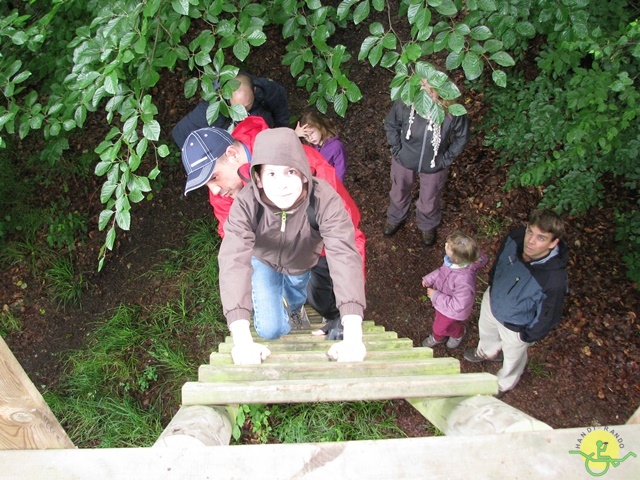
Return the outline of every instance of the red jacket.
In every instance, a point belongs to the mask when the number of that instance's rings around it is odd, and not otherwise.
[[[319,152],[309,146],[303,145],[313,176],[327,181],[336,191],[342,199],[355,228],[355,236],[356,246],[362,258],[363,270],[365,265],[365,237],[363,232],[359,229],[360,213],[354,201],[342,183],[337,177],[334,169]],[[255,137],[262,131],[268,128],[267,124],[260,116],[249,116],[237,125],[231,134],[235,139],[243,143],[252,155]],[[213,212],[218,221],[218,231],[221,237],[225,237],[223,227],[234,199],[214,194],[209,191],[209,202],[213,208]],[[238,172],[243,179],[249,178],[250,164],[245,164]]]

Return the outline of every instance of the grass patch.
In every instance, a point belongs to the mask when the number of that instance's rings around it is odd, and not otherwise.
[[[224,339],[227,327],[221,314],[218,290],[217,249],[219,242],[211,222],[198,221],[191,225],[185,249],[171,256],[169,262],[147,275],[160,276],[164,285],[180,294],[163,305],[120,305],[93,330],[84,348],[70,353],[66,357],[66,373],[55,391],[45,392],[45,398],[76,446],[83,448],[102,447],[118,448],[152,446],[179,407],[181,390],[184,383],[197,378],[197,369],[220,340]],[[180,262],[179,270],[172,267],[171,262]]]
[[[12,333],[18,332],[22,329],[22,324],[21,320],[9,311],[2,311],[0,314],[0,336],[5,337]]]
[[[405,437],[404,432],[397,427],[394,415],[390,413],[393,409],[387,408],[390,402],[374,401],[365,402],[338,402],[285,405],[272,405],[270,418],[272,425],[271,435],[281,443],[328,442],[360,440],[370,440]]]
[[[53,299],[61,306],[66,307],[68,306],[81,307],[81,299],[83,292],[87,286],[87,282],[82,273],[76,273],[72,260],[69,256],[63,256],[52,261],[51,267],[46,270],[44,275],[48,290]]]
[[[486,215],[480,215],[476,217],[476,222],[478,233],[478,237],[487,239],[502,235],[502,233],[510,226],[511,222],[509,219],[502,217],[497,217]]]

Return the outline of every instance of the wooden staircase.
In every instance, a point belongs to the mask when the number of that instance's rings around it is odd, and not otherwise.
[[[29,478],[105,480],[176,479],[236,479],[241,478],[290,479],[405,480],[419,478],[483,479],[512,478],[527,480],[589,477],[583,459],[569,452],[590,427],[556,430],[491,396],[497,392],[497,379],[489,374],[461,374],[459,362],[452,358],[433,358],[431,349],[412,346],[412,342],[369,322],[364,322],[364,339],[368,352],[364,363],[338,363],[329,361],[326,354],[331,342],[312,337],[309,330],[296,331],[275,342],[265,342],[273,353],[263,364],[254,366],[234,366],[230,357],[231,339],[227,339],[210,358],[210,363],[199,368],[198,381],[183,386],[183,405],[152,448],[75,449],[71,443],[43,443],[3,447],[24,449],[0,450],[1,478],[9,480]],[[259,403],[371,400],[404,398],[447,436],[382,440],[294,444],[228,445],[236,404]],[[625,440],[626,452],[640,453],[640,413],[640,408],[626,425],[605,427]],[[638,458],[628,458],[625,463],[613,463],[606,479],[638,479]],[[16,434],[14,408],[20,402],[9,402],[0,411],[0,417],[8,420],[0,429],[13,438]],[[8,367],[6,374],[13,384],[21,379]],[[319,327],[320,317],[312,314],[311,318]],[[24,374],[23,383],[31,384]]]
[[[434,358],[431,348],[414,347],[411,339],[399,338],[395,332],[389,331],[371,321],[364,321],[363,329],[367,354],[364,362],[350,363],[339,363],[328,360],[327,351],[333,342],[311,335],[311,329],[297,330],[275,341],[265,341],[257,337],[253,339],[268,346],[272,353],[261,365],[244,366],[233,364],[230,353],[233,343],[230,336],[220,345],[218,351],[211,354],[209,364],[200,366],[197,382],[188,382],[183,386],[182,395],[183,405],[212,405],[290,403],[424,398],[429,397],[453,397],[496,394],[498,390],[496,376],[486,373],[473,373],[461,374],[459,360],[452,358]],[[313,329],[321,328],[321,318],[316,312],[308,312]]]

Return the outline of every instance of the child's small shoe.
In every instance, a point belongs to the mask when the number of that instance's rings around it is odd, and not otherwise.
[[[431,334],[422,342],[422,346],[431,348],[437,345],[444,343],[445,341],[444,339],[440,340],[436,340],[433,336],[433,334]]]
[[[465,329],[462,334],[459,338],[449,337],[448,341],[446,343],[446,347],[450,349],[454,349],[460,346],[466,334],[466,329]]]

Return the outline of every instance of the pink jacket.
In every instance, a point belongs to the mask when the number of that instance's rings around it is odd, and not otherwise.
[[[475,300],[477,271],[486,265],[488,259],[484,253],[480,252],[478,261],[462,268],[451,268],[445,264],[423,277],[423,283],[437,290],[431,299],[432,304],[437,311],[450,318],[460,321],[466,320],[471,313]]]

